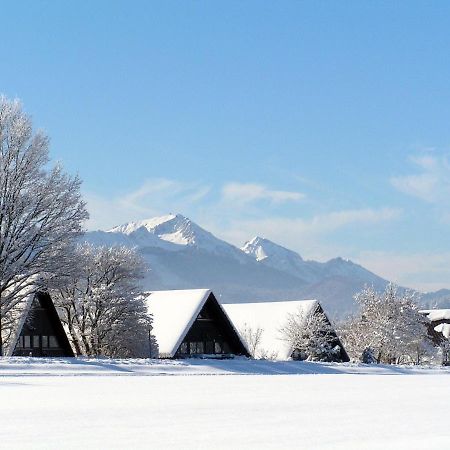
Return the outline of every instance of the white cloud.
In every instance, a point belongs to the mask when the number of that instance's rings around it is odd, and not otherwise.
[[[209,186],[192,183],[185,183],[168,179],[159,178],[146,180],[143,184],[133,191],[113,198],[104,197],[91,193],[86,193],[85,198],[91,216],[87,224],[88,229],[107,229],[117,225],[131,221],[143,219],[171,212],[178,213],[184,213],[194,205],[200,202],[206,197],[210,190]]]
[[[424,292],[433,291],[444,288],[448,288],[448,281],[442,281],[450,279],[450,252],[430,253],[418,253],[404,254],[391,251],[387,252],[381,251],[375,252],[361,252],[355,259],[365,267],[375,273],[400,285],[420,290]]]
[[[428,154],[424,155],[411,157],[410,160],[421,172],[419,173],[393,177],[390,179],[391,183],[397,190],[430,203],[439,204],[441,203],[448,204],[450,197],[450,163],[445,155],[438,156],[434,154]]]
[[[328,245],[325,249],[320,243],[322,236],[344,227],[356,224],[363,224],[367,226],[384,222],[389,222],[397,219],[403,214],[401,210],[390,208],[375,209],[360,209],[336,211],[325,214],[317,215],[309,219],[300,218],[268,217],[261,219],[244,219],[237,218],[230,220],[225,229],[220,223],[206,222],[213,232],[224,239],[228,240],[239,247],[247,240],[255,235],[259,235],[294,250],[307,254],[309,258],[327,259],[342,254],[337,245],[332,248]]]
[[[235,182],[231,183],[228,183],[222,187],[222,196],[223,200],[243,205],[249,203],[261,200],[266,200],[272,203],[281,203],[293,201],[299,201],[305,198],[304,194],[299,192],[272,190],[263,185],[254,183],[240,183]]]

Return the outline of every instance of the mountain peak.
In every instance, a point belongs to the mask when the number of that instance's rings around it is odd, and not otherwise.
[[[209,252],[225,254],[241,261],[245,257],[240,250],[228,243],[219,239],[186,217],[181,214],[169,214],[165,215],[128,223],[113,228],[106,233],[124,237],[140,247],[161,247],[168,250],[181,250],[187,247],[195,249],[201,249]]]
[[[261,261],[267,258],[275,258],[279,259],[292,258],[302,260],[301,256],[294,252],[273,242],[268,239],[257,236],[245,243],[241,250],[245,253],[253,257],[258,261]]]
[[[180,245],[194,245],[201,235],[210,235],[210,233],[195,224],[188,218],[180,214],[168,214],[138,221],[128,223],[115,227],[108,231],[114,233],[119,233],[127,235],[146,234],[152,234],[165,241]]]

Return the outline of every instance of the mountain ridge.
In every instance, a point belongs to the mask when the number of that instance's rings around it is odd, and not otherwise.
[[[321,301],[330,315],[341,317],[355,310],[353,296],[366,285],[373,285],[376,290],[383,290],[388,281],[352,261],[337,257],[325,262],[320,262],[304,259],[296,252],[273,242],[268,239],[257,236],[247,242],[240,248],[218,238],[188,218],[180,214],[171,214],[144,220],[126,223],[112,228],[106,231],[95,231],[87,232],[83,239],[95,245],[123,245],[136,248],[148,264],[150,269],[144,280],[144,288],[153,290],[162,289],[177,289],[207,287],[212,288],[224,303],[255,301],[276,301],[315,298]],[[432,302],[433,295],[428,293],[427,302]]]

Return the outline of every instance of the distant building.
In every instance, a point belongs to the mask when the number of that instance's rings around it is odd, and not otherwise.
[[[213,357],[220,358],[225,358],[237,355],[249,356],[247,349],[221,306],[210,289],[194,289],[192,290],[175,290],[150,292],[146,299],[149,313],[153,315],[153,327],[152,332],[158,347],[157,351],[160,358]],[[156,353],[153,349],[151,353]]]
[[[45,356],[54,357],[73,357],[74,354],[57,312],[50,295],[42,293],[31,294],[25,302],[19,316],[16,329],[13,334],[10,344],[7,348],[5,354],[8,356],[34,356],[41,357]]]
[[[433,339],[435,343],[438,343],[444,338],[448,340],[450,337],[450,309],[434,309],[430,310],[421,310],[420,313],[424,315],[429,319],[430,323],[430,334]]]
[[[259,344],[260,352],[270,358],[278,360],[299,359],[304,359],[309,355],[301,355],[288,341],[280,330],[285,326],[289,316],[300,313],[305,318],[311,314],[325,313],[317,300],[302,300],[300,301],[261,302],[255,303],[243,303],[223,304],[225,310],[235,326],[241,334],[251,334],[253,340],[258,330],[260,331]],[[345,350],[336,333],[334,331],[330,344],[337,348],[336,361],[343,362],[348,362],[349,358]],[[326,319],[331,326],[329,320],[325,315]],[[241,336],[244,340],[246,336]]]
[[[430,310],[423,310],[419,312],[429,318],[429,325],[428,332],[434,343],[442,349],[443,364],[450,364],[450,309],[434,309]]]

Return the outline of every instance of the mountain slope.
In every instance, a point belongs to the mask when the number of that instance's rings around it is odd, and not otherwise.
[[[315,298],[322,302],[328,313],[333,316],[341,316],[350,312],[354,309],[353,295],[369,283],[377,289],[383,289],[388,282],[360,266],[342,258],[336,258],[324,263],[304,260],[299,254],[263,238],[257,237],[248,242],[240,249],[216,237],[184,216],[178,214],[158,217],[136,222],[131,222],[114,228],[108,231],[98,231],[86,233],[84,239],[95,245],[124,245],[137,248],[147,263],[150,269],[144,281],[144,288],[151,289],[212,288],[224,302],[266,301],[276,301]]]

